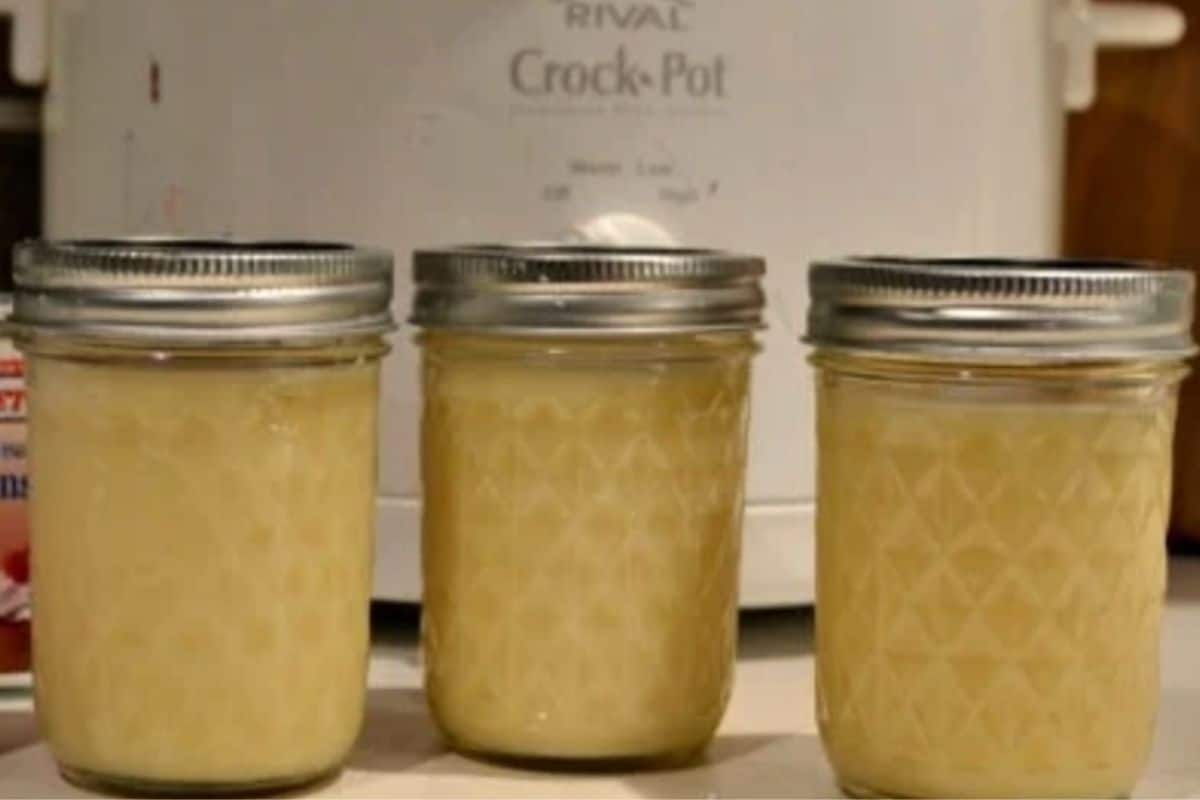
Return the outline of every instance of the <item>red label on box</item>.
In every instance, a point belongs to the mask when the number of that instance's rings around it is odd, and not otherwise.
[[[28,480],[26,470],[26,442],[24,368],[21,359],[0,359],[0,672],[21,672],[29,669],[29,631],[30,605],[29,601],[30,557],[26,500],[28,492]]]

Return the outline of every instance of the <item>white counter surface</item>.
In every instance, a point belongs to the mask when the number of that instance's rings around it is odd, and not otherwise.
[[[394,613],[380,615],[372,661],[369,706],[364,732],[347,769],[338,779],[308,791],[311,797],[670,797],[810,798],[838,796],[822,756],[813,716],[811,614],[804,611],[758,613],[745,616],[736,687],[729,713],[705,761],[688,769],[595,775],[528,772],[473,761],[445,751],[423,707],[412,614]],[[1200,558],[1173,559],[1163,650],[1163,699],[1156,747],[1148,773],[1137,790],[1137,797],[1200,798]],[[28,697],[0,696],[0,797],[80,797],[89,795],[61,781],[44,746],[38,743]]]

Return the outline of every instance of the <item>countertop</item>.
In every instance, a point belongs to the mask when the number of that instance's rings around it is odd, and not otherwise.
[[[816,732],[812,691],[812,612],[798,610],[744,614],[735,692],[722,728],[703,762],[688,768],[636,773],[572,774],[523,771],[475,761],[445,751],[423,706],[416,647],[415,614],[394,606],[376,610],[367,717],[363,733],[346,769],[339,778],[308,790],[306,797],[669,797],[813,798],[839,796],[824,762]],[[1155,751],[1136,797],[1200,798],[1200,558],[1173,558],[1163,646],[1163,700]],[[0,797],[84,797],[88,794],[61,781],[45,748],[38,742],[28,696],[0,695]]]

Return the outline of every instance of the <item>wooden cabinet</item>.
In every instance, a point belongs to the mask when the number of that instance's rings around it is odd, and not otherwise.
[[[15,85],[8,73],[11,26],[8,20],[0,17],[0,291],[11,291],[11,248],[16,241],[39,234],[41,225],[41,143],[38,122],[40,91]]]
[[[1161,50],[1103,51],[1099,57],[1098,92],[1095,106],[1069,120],[1063,244],[1067,256],[1102,256],[1158,260],[1191,267],[1200,273],[1200,0],[1175,0],[1188,17],[1188,32],[1179,46]],[[1176,444],[1176,473],[1172,533],[1175,538],[1200,544],[1200,378],[1194,376],[1184,384]]]

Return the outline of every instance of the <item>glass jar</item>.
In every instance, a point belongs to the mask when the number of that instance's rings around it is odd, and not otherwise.
[[[851,794],[920,797],[1117,797],[1130,793],[1149,754],[1158,700],[1159,625],[1165,585],[1164,535],[1169,511],[1172,436],[1177,389],[1191,345],[1191,275],[1108,263],[890,260],[814,264],[810,332],[818,371],[817,692],[820,733],[840,782]]]
[[[434,717],[449,742],[462,751],[529,760],[635,762],[685,758],[703,749],[718,727],[729,696],[736,645],[737,589],[746,451],[750,365],[762,301],[759,259],[703,251],[536,247],[457,249],[416,253],[415,322],[423,332],[423,629],[427,696]]]
[[[269,790],[311,781],[339,769],[357,736],[364,707],[373,530],[379,364],[390,323],[391,259],[383,253],[336,245],[118,240],[29,244],[18,250],[14,326],[30,366],[31,528],[33,552],[35,705],[40,728],[63,774],[74,782],[120,791],[194,795]]]

